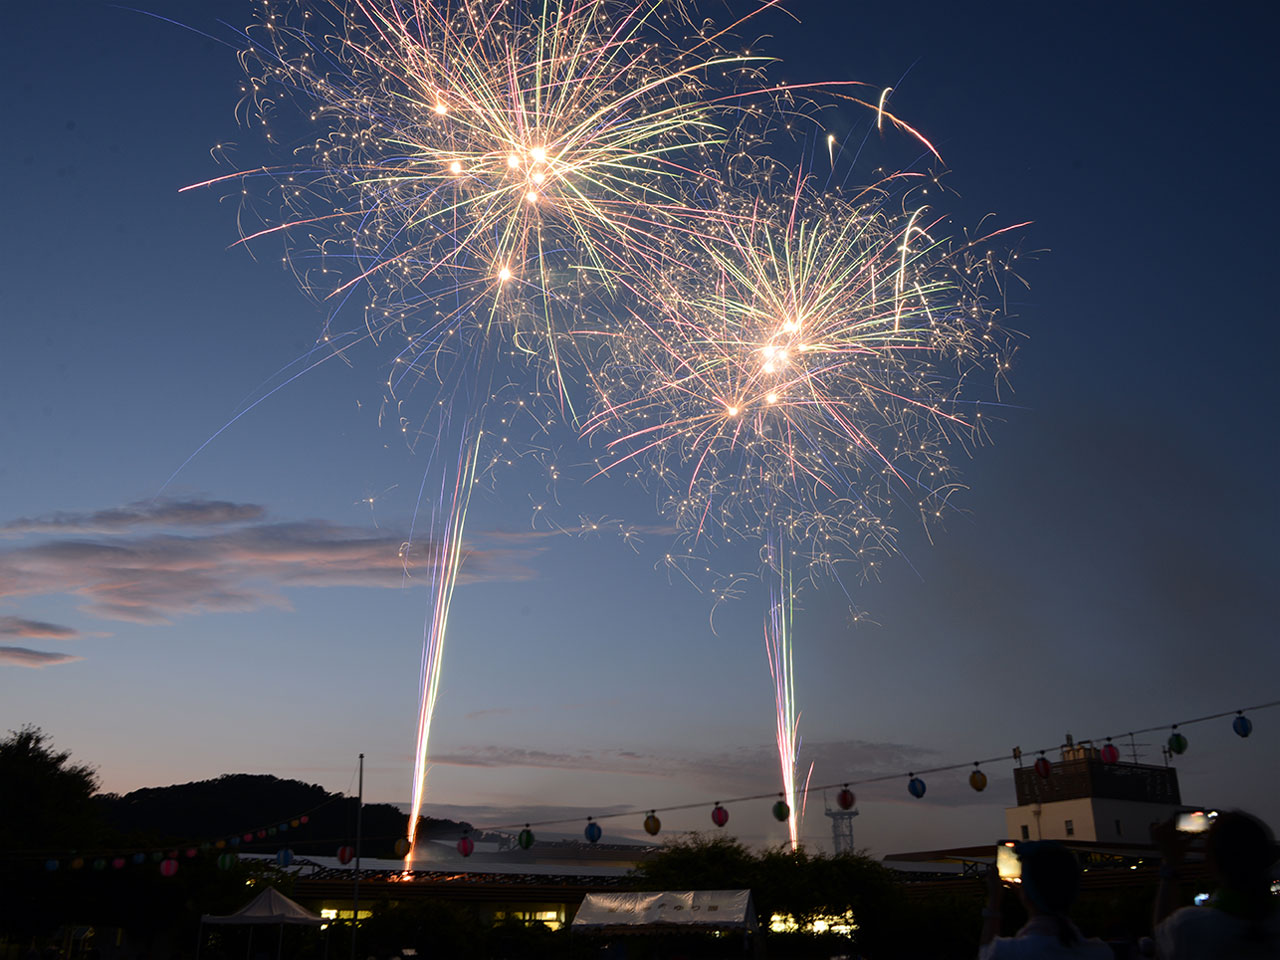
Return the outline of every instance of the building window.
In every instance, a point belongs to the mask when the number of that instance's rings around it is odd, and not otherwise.
[[[1117,837],[1122,836],[1122,827],[1120,819],[1115,819],[1115,830]]]
[[[1065,834],[1069,837],[1074,836],[1074,825],[1073,820],[1067,819],[1069,820],[1065,820]]]
[[[1025,840],[1029,840],[1029,828],[1027,825],[1023,824],[1020,829],[1021,829],[1021,839]]]

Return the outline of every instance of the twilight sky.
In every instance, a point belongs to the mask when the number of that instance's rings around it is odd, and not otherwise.
[[[900,517],[907,557],[889,560],[879,582],[849,584],[874,623],[853,623],[837,589],[808,594],[797,617],[796,666],[804,750],[818,784],[898,772],[1136,729],[1277,698],[1274,350],[1276,311],[1267,262],[1277,210],[1270,179],[1276,75],[1262,4],[1217,19],[1191,5],[1143,3],[868,5],[792,0],[799,23],[775,14],[757,23],[786,80],[855,79],[895,88],[893,108],[939,145],[958,196],[947,201],[958,225],[1033,220],[1024,246],[1040,250],[1012,325],[1027,335],[1012,372],[1016,406],[961,471],[969,488],[934,544]],[[366,753],[366,797],[395,803],[409,799],[425,590],[403,581],[398,558],[426,461],[377,418],[387,357],[372,349],[308,374],[229,427],[165,485],[171,474],[280,369],[311,346],[324,314],[267,255],[257,261],[236,247],[235,204],[180,187],[225,172],[209,155],[220,142],[247,168],[273,159],[256,133],[237,124],[238,69],[232,49],[163,21],[102,3],[49,0],[8,9],[0,39],[5,224],[0,265],[0,729],[35,722],[118,792],[239,772],[267,772],[353,791],[356,753]],[[710,600],[655,568],[666,546],[648,494],[605,481],[561,493],[563,519],[618,516],[650,528],[636,552],[611,537],[545,536],[529,523],[536,491],[517,470],[477,497],[468,525],[471,553],[453,606],[427,809],[487,824],[723,799],[777,789],[771,686],[762,642],[760,589],[709,618]],[[935,775],[919,802],[897,781],[861,789],[857,840],[877,852],[995,840],[1013,791],[1007,765],[988,765],[989,789],[975,795],[959,773]],[[1279,711],[1264,712],[1250,740],[1235,738],[1226,719],[1185,729],[1192,747],[1177,765],[1188,802],[1250,808],[1280,826]],[[146,8],[222,38],[251,18],[248,2],[156,0]],[[784,839],[760,802],[731,808],[731,827],[752,844]],[[703,810],[663,817],[670,829],[711,828]],[[829,844],[827,821],[811,807],[804,836]],[[1143,755],[1157,763],[1163,735],[1149,734]],[[643,813],[604,826],[636,834]]]

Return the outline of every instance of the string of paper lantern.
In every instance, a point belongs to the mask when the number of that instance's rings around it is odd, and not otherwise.
[[[238,850],[241,846],[269,840],[309,824],[311,815],[331,803],[345,798],[338,794],[302,813],[254,829],[222,835],[213,840],[137,850],[127,855],[100,856],[89,861],[93,870],[105,870],[108,865],[115,871],[130,865],[137,866],[145,864],[148,859],[158,864],[162,876],[171,877],[177,873],[180,859],[193,859],[203,853],[217,852],[216,864],[221,869],[230,869],[238,861]],[[65,859],[68,869],[77,870],[84,868],[86,857],[71,854],[60,857],[49,857],[43,861],[45,870],[51,872],[59,870]],[[287,866],[292,860],[292,851],[285,848],[276,853],[277,866]]]
[[[1254,722],[1245,715],[1280,706],[1280,699],[1238,709],[1133,730],[1122,734],[1077,741],[1077,745],[1102,743],[1098,751],[1101,762],[1109,765],[1119,762],[1119,750],[1111,741],[1118,736],[1132,737],[1145,733],[1172,730],[1166,745],[1170,754],[1181,755],[1188,749],[1189,741],[1179,728],[1232,716],[1232,731],[1242,738],[1250,737]],[[982,764],[997,763],[1012,759],[1021,763],[1023,751],[1016,746],[1011,753],[978,760],[947,764],[905,773],[907,793],[919,800],[925,796],[927,785],[921,774],[932,775],[972,767],[968,780],[970,787],[977,792],[984,791],[989,780],[980,768]],[[710,818],[716,827],[724,827],[730,819],[726,804],[752,802],[779,797],[770,810],[775,819],[785,822],[790,815],[790,808],[782,794],[768,793],[733,798],[725,801],[713,801]],[[840,784],[811,785],[799,791],[806,799],[808,794],[840,787],[836,800],[841,809],[851,809],[857,799],[850,786],[902,780],[904,773],[893,773],[850,780]],[[662,828],[657,814],[706,808],[707,801],[648,808],[642,824],[645,832],[654,837]],[[557,826],[576,822],[574,817],[525,823],[516,840],[521,849],[529,849],[534,843],[533,826]],[[635,816],[634,810],[588,816],[584,836],[592,844],[599,842],[603,832],[597,820]],[[1039,776],[1047,778],[1052,775],[1052,764],[1045,755],[1053,746],[1033,751],[1039,754],[1032,767]],[[482,828],[495,831],[515,829],[516,824],[501,824]]]

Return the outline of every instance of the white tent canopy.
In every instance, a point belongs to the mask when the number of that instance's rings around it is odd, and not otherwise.
[[[594,893],[586,895],[571,925],[572,930],[634,932],[685,929],[754,931],[757,926],[750,890],[697,890],[686,891],[607,893]]]
[[[268,887],[251,902],[233,914],[223,916],[207,915],[202,916],[202,923],[219,924],[247,924],[251,925],[282,924],[319,926],[325,922],[323,918],[311,912],[273,888]]]

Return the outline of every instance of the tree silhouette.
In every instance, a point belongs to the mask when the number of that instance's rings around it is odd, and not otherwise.
[[[70,764],[70,753],[55,751],[49,736],[36,726],[26,725],[0,741],[0,834],[0,850],[6,854],[62,848],[73,848],[94,842],[101,835],[101,826],[91,800],[98,787],[98,778],[92,766]]]

